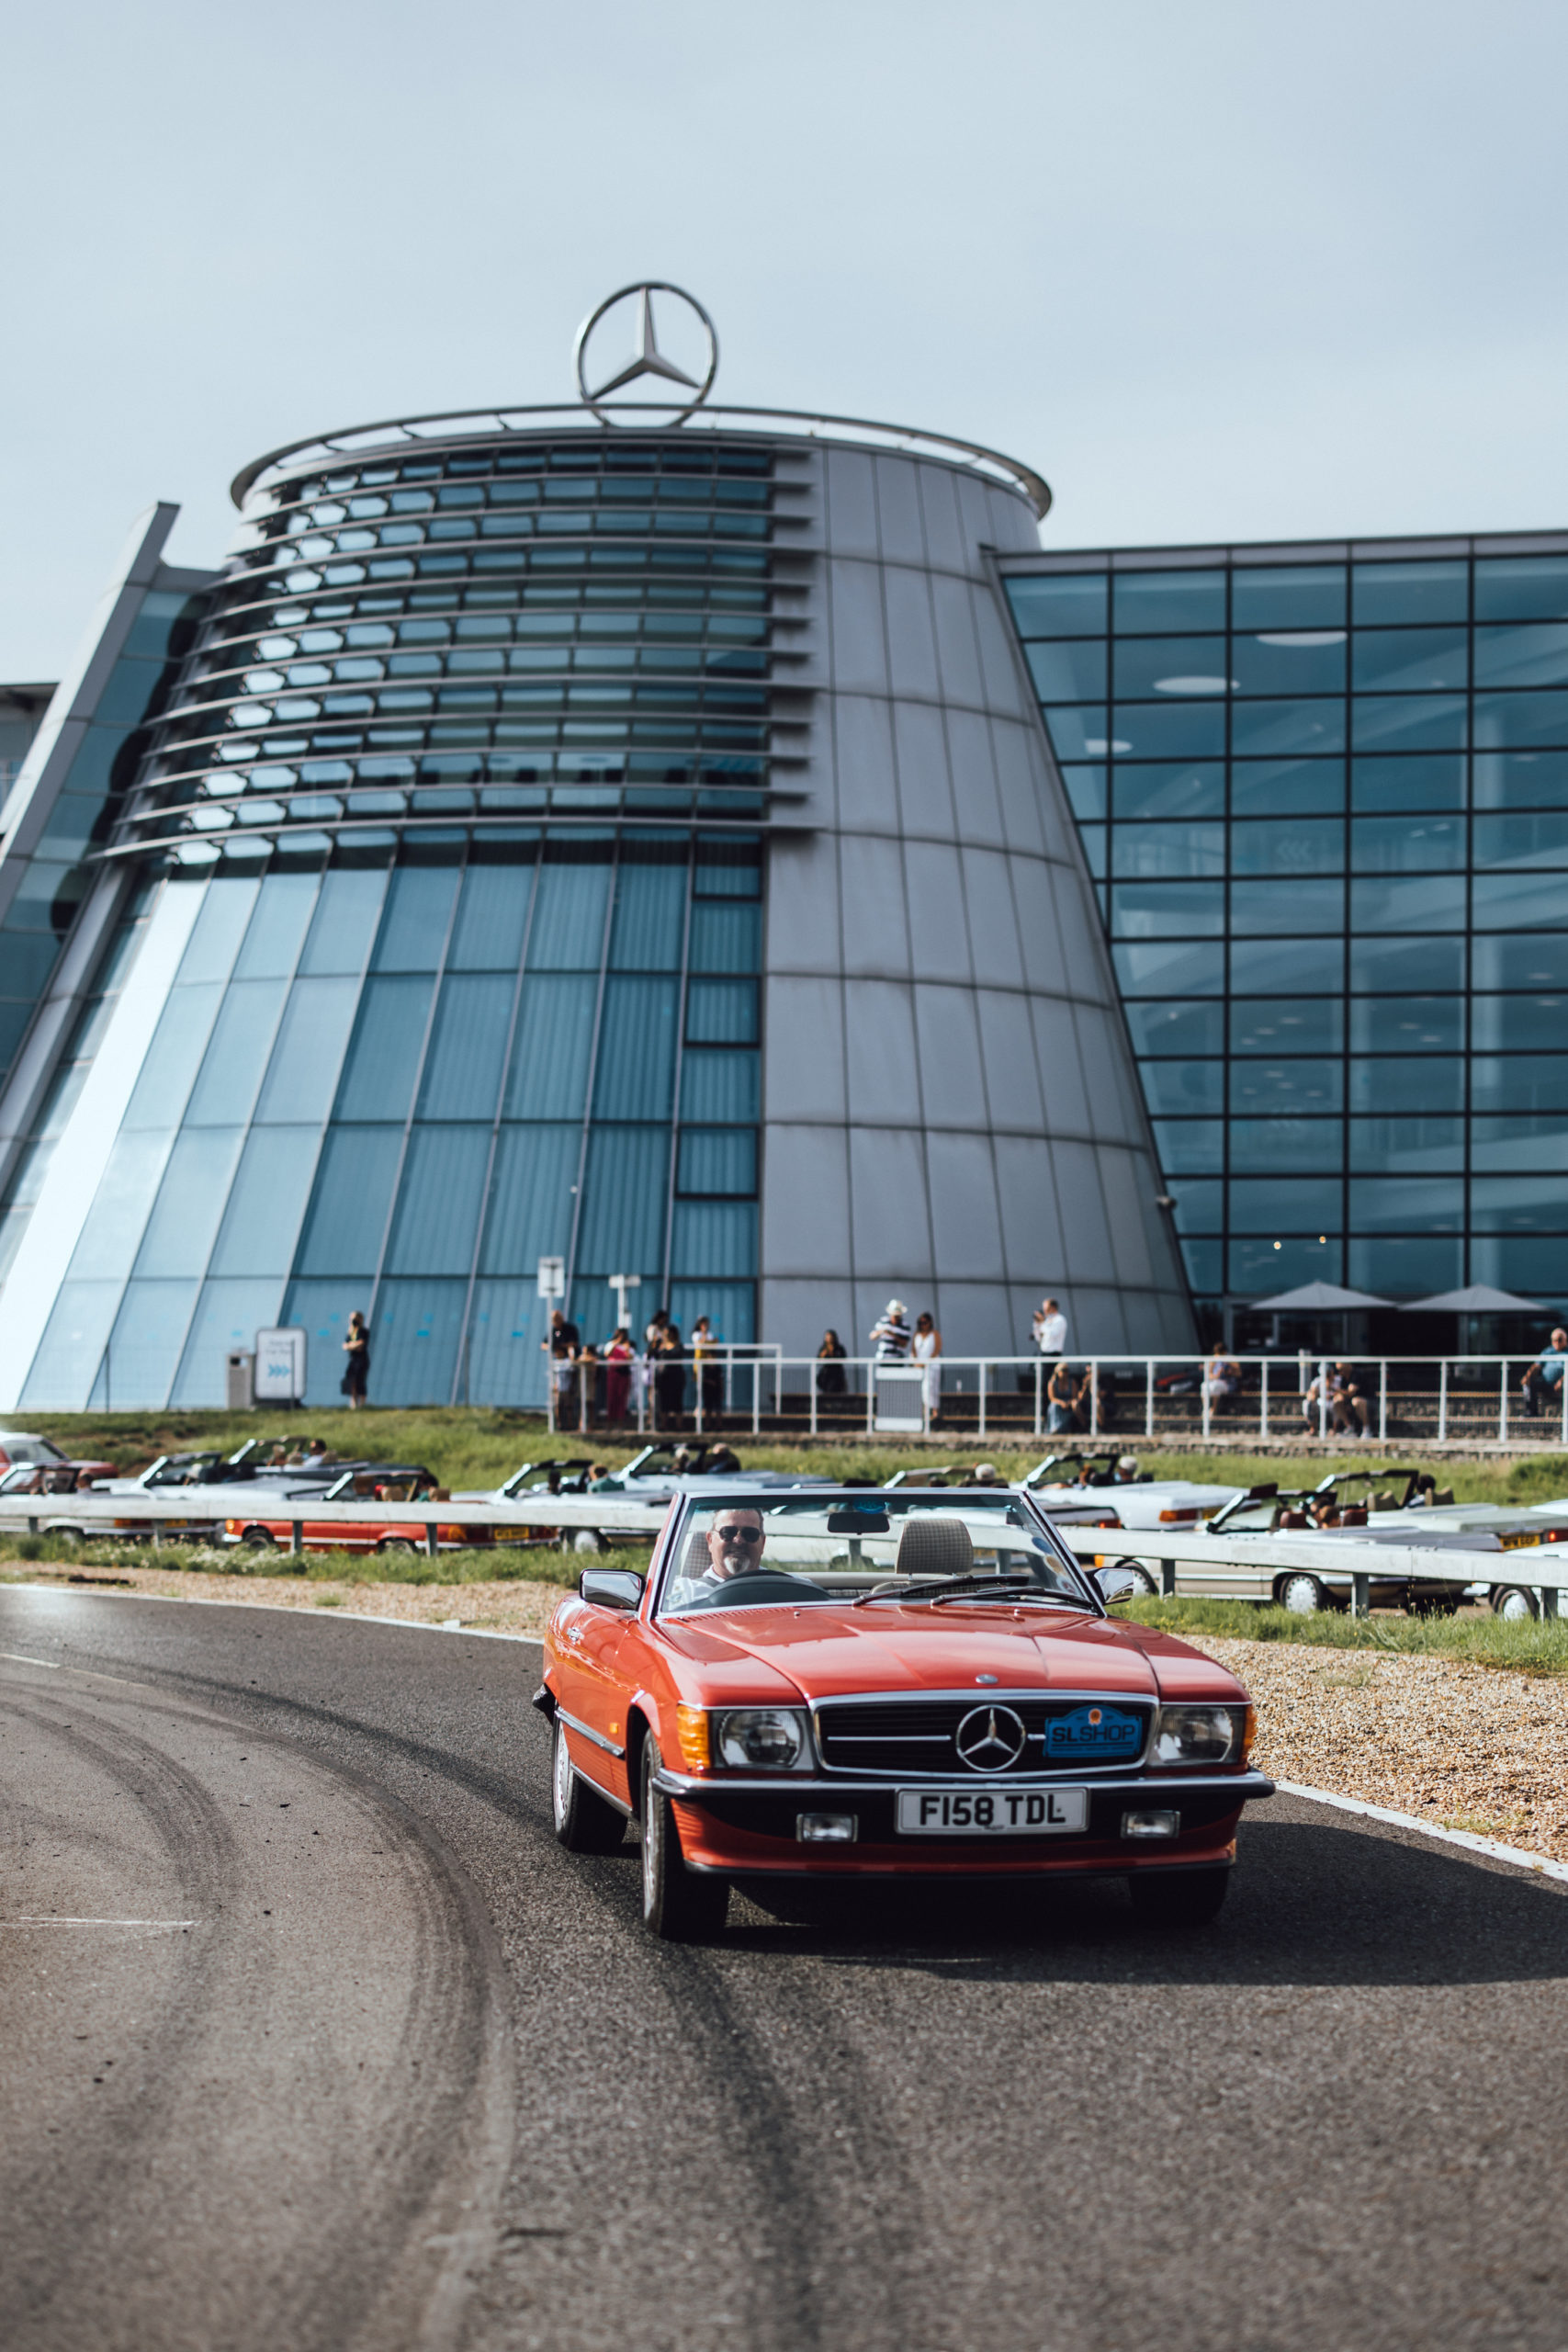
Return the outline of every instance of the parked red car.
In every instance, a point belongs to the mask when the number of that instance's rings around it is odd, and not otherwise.
[[[729,1885],[771,1880],[1125,1875],[1137,1910],[1156,1922],[1197,1924],[1213,1917],[1224,1897],[1242,1805],[1272,1793],[1272,1783],[1247,1766],[1255,1717],[1244,1688],[1223,1668],[1166,1634],[1110,1617],[1107,1605],[1138,1589],[1124,1569],[1082,1570],[1027,1491],[751,1488],[728,1481],[722,1499],[712,1488],[674,1498],[646,1578],[630,1570],[589,1568],[552,1617],[536,1703],[552,1723],[554,1826],[570,1851],[604,1852],[620,1845],[627,1815],[642,1823],[643,1917],[656,1935],[685,1940],[722,1927]]]
[[[85,1487],[92,1479],[114,1477],[117,1465],[102,1461],[68,1457],[52,1442],[38,1434],[0,1430],[0,1474],[27,1464],[41,1472],[73,1473],[71,1485],[41,1485],[27,1491],[50,1492],[75,1491],[78,1486]]]
[[[223,1541],[256,1549],[290,1548],[297,1518],[305,1549],[405,1554],[427,1549],[428,1527],[423,1520],[399,1520],[395,1504],[448,1500],[434,1474],[414,1464],[359,1464],[347,1467],[342,1476],[325,1487],[316,1484],[295,1495],[259,1488],[250,1512],[224,1520]],[[440,1523],[436,1531],[438,1549],[487,1547],[494,1539],[491,1527]],[[310,1516],[321,1503],[375,1501],[389,1506],[384,1520],[336,1521]]]

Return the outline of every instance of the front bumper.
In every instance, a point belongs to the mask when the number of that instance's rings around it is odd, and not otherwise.
[[[683,1854],[692,1868],[731,1875],[942,1877],[957,1875],[1012,1878],[1085,1874],[1229,1861],[1241,1807],[1274,1793],[1274,1783],[1260,1772],[1135,1774],[1112,1780],[1086,1777],[1070,1784],[1089,1791],[1085,1831],[1031,1838],[900,1836],[895,1826],[897,1784],[818,1774],[745,1780],[688,1775],[665,1769],[657,1784],[673,1800]],[[799,1815],[818,1812],[855,1815],[854,1841],[833,1846],[803,1842],[796,1833]],[[1148,1809],[1178,1813],[1177,1834],[1145,1841],[1122,1836],[1122,1814]],[[919,1781],[923,1790],[973,1793],[987,1785],[972,1778]],[[1066,1784],[1030,1781],[1032,1788]]]

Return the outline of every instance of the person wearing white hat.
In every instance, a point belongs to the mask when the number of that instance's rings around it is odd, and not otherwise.
[[[891,1300],[869,1336],[876,1347],[876,1361],[880,1363],[902,1363],[908,1359],[913,1336],[905,1304],[895,1297]]]

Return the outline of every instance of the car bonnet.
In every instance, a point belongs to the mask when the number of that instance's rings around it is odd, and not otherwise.
[[[1159,1685],[1145,1643],[1134,1637],[1143,1630],[1064,1609],[1043,1623],[1041,1610],[987,1601],[982,1607],[873,1605],[703,1611],[700,1619],[664,1618],[659,1632],[677,1651],[699,1665],[743,1657],[786,1678],[809,1700],[880,1690],[949,1690],[972,1685],[1019,1690],[1086,1689],[1139,1696],[1156,1696]]]

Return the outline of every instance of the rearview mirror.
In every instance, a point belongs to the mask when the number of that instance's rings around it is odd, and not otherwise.
[[[874,1506],[830,1511],[826,1521],[829,1533],[861,1536],[889,1532],[890,1522],[886,1512]]]
[[[612,1568],[585,1568],[579,1578],[579,1596],[587,1602],[622,1611],[636,1611],[640,1606],[644,1590],[644,1579],[634,1571]]]
[[[1143,1589],[1142,1581],[1133,1570],[1123,1566],[1109,1566],[1093,1570],[1092,1580],[1104,1604],[1108,1607],[1133,1598]]]

